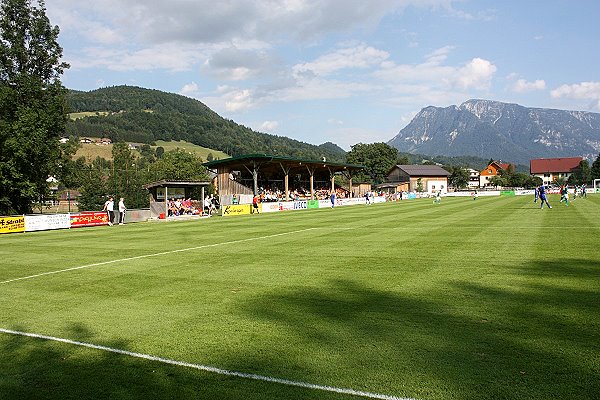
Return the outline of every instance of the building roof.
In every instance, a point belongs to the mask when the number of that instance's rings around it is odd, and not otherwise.
[[[240,156],[207,162],[202,164],[209,169],[214,170],[219,168],[223,168],[231,170],[240,169],[247,167],[251,167],[260,166],[261,171],[270,170],[281,171],[282,166],[286,166],[291,171],[298,169],[306,170],[307,166],[317,169],[327,169],[333,172],[348,171],[357,171],[366,168],[361,165],[329,162],[325,160],[311,160],[288,157],[260,154],[249,154]]]
[[[508,163],[505,163],[501,161],[493,161],[487,165],[481,172],[480,170],[480,175],[485,176],[496,176],[498,171],[505,170],[503,171],[508,171],[512,164]],[[494,169],[490,168],[493,167]],[[514,170],[514,165],[513,168]]]
[[[534,159],[530,160],[530,174],[555,173],[565,173],[572,172],[572,170],[578,168],[580,163],[584,159],[581,157],[572,157],[568,158],[548,158]]]
[[[407,174],[412,177],[426,176],[431,177],[438,177],[443,176],[447,177],[451,174],[439,166],[435,165],[397,165],[394,167],[402,170]]]
[[[192,187],[209,186],[211,182],[201,181],[176,181],[160,180],[162,181],[153,182],[143,186],[146,189],[150,189],[156,187]]]

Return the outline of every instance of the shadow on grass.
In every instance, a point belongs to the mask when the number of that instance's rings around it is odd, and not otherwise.
[[[228,361],[223,367],[246,372],[386,394],[424,399],[593,399],[600,393],[600,266],[590,260],[556,260],[551,262],[528,263],[513,270],[520,279],[508,285],[455,280],[426,294],[404,291],[401,284],[394,291],[381,289],[375,284],[346,280],[332,281],[317,289],[309,287],[276,288],[245,303],[240,311],[256,324],[267,328],[274,334],[243,337],[259,344],[250,350],[223,349]],[[0,398],[5,399],[294,399],[347,399],[352,397],[218,375],[45,340],[0,334]],[[95,335],[84,326],[74,324],[66,337],[88,343]],[[134,349],[130,342],[113,341],[102,345],[120,349]],[[14,326],[14,330],[27,332],[27,327]]]
[[[433,292],[427,295],[384,291],[351,281],[331,282],[329,291],[301,288],[273,294],[246,305],[246,312],[281,330],[286,330],[291,344],[306,350],[307,357],[297,356],[295,368],[309,374],[325,362],[346,380],[357,382],[358,389],[424,399],[592,399],[600,392],[600,267],[590,260],[559,260],[528,265],[518,272],[525,278],[517,287],[488,286],[472,282],[452,282],[442,294]],[[547,273],[551,276],[549,280],[538,280]],[[336,376],[331,376],[330,384],[335,385]],[[578,284],[585,284],[589,289],[577,288]],[[563,279],[570,279],[569,284],[563,284]]]
[[[274,383],[268,383],[214,374],[189,368],[140,359],[124,355],[41,339],[0,333],[0,398],[4,400],[11,399],[200,399],[246,399],[251,400],[293,398],[298,394],[307,399],[338,399],[347,397],[317,393],[313,390],[293,388]],[[73,325],[68,336],[74,340],[84,342],[93,335],[82,325]],[[104,346],[120,349],[129,349],[128,342],[114,341]],[[27,332],[26,326],[11,329],[16,331]]]

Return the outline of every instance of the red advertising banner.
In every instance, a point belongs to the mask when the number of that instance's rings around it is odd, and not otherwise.
[[[75,213],[70,215],[71,227],[84,227],[95,226],[108,225],[109,220],[107,212],[82,212],[80,213]]]

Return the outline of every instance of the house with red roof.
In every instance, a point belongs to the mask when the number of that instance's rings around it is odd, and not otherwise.
[[[493,161],[479,173],[479,186],[483,188],[491,185],[490,184],[490,180],[495,176],[500,175],[501,171],[508,171],[512,164],[509,163],[504,163],[501,161]]]
[[[567,180],[574,171],[580,167],[580,164],[583,159],[582,157],[570,157],[568,158],[548,158],[534,159],[530,160],[530,174],[541,178],[545,184],[550,184],[554,182],[558,179],[562,179]]]

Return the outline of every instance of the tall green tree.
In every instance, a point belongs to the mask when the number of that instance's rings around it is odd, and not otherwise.
[[[100,164],[97,159],[94,163],[86,166],[82,179],[81,186],[79,187],[80,195],[78,199],[78,207],[80,211],[100,211],[108,197],[108,189],[106,171],[102,167],[101,162]]]
[[[130,208],[140,208],[148,206],[148,200],[147,191],[142,187],[147,181],[146,169],[139,168],[138,161],[126,142],[118,142],[113,145],[112,153],[113,163],[109,179],[109,187],[112,195],[117,199],[123,197],[126,201],[126,205]]]
[[[209,177],[201,159],[196,155],[178,149],[171,151],[165,152],[160,160],[150,165],[150,172],[154,180],[176,180],[180,181],[193,180],[197,180],[208,181]]]
[[[66,118],[65,96],[66,92],[59,79],[68,64],[61,62],[62,50],[57,41],[59,30],[57,26],[52,26],[46,15],[45,2],[41,0],[34,2],[30,0],[2,0],[0,7],[0,213],[31,213],[33,202],[42,199],[48,192],[47,177],[58,172],[60,155],[59,136],[65,130]]]
[[[590,173],[591,173],[591,179],[600,179],[600,154],[599,154],[594,162],[593,162]]]
[[[584,159],[579,163],[579,167],[573,171],[573,172],[569,177],[567,182],[573,185],[577,185],[586,184],[590,182],[591,178],[591,170],[588,161]]]
[[[396,165],[398,158],[398,150],[384,143],[377,143],[367,144],[359,143],[351,147],[351,151],[347,155],[347,162],[352,164],[365,165],[365,175],[361,177],[356,178],[363,179],[375,184],[382,183],[385,179],[387,174],[394,165]]]
[[[445,168],[450,174],[449,179],[448,177],[449,184],[458,189],[467,187],[469,183],[469,174],[468,170],[462,167],[458,166],[446,166]]]

